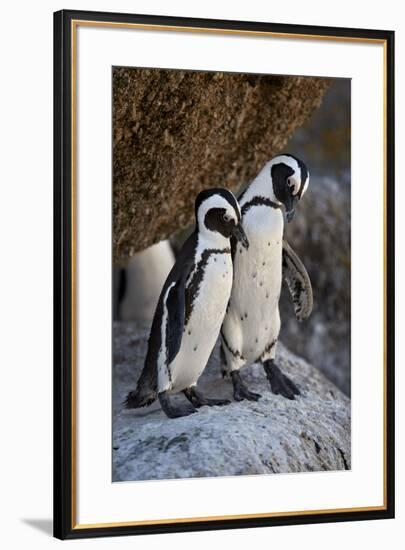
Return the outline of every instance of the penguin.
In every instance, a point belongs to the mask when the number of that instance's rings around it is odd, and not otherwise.
[[[231,242],[234,276],[233,288],[221,331],[221,367],[223,376],[231,376],[235,400],[257,400],[262,396],[249,390],[242,379],[239,370],[246,365],[258,362],[262,364],[273,392],[292,400],[301,393],[295,383],[283,374],[275,362],[277,341],[280,330],[279,300],[282,282],[284,278],[291,295],[297,320],[303,321],[311,314],[313,302],[311,282],[303,264],[295,252],[283,237],[284,223],[282,206],[285,210],[287,223],[293,219],[295,207],[306,191],[309,183],[309,173],[304,163],[293,155],[283,154],[271,159],[239,198],[243,228],[250,243],[249,250],[244,249],[233,238]]]
[[[181,249],[162,289],[153,319],[144,366],[135,390],[129,392],[124,403],[127,408],[136,408],[146,406],[159,399],[162,409],[169,418],[183,417],[196,412],[196,408],[206,405],[228,405],[228,400],[207,398],[195,387],[206,365],[219,334],[231,292],[233,276],[230,242],[231,236],[246,250],[249,244],[241,224],[241,213],[237,199],[230,191],[218,187],[200,192],[195,201],[196,228]],[[174,403],[171,396],[182,391],[189,403]]]

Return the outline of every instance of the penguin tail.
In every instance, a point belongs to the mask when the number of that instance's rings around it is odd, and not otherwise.
[[[138,408],[145,407],[151,405],[155,401],[157,397],[156,393],[152,390],[146,391],[141,388],[137,388],[137,389],[129,392],[123,402],[123,406],[128,409]]]
[[[157,398],[157,370],[153,362],[149,361],[149,355],[147,355],[144,367],[137,382],[136,389],[129,392],[127,396],[123,402],[123,406],[128,409],[138,408],[151,405]]]

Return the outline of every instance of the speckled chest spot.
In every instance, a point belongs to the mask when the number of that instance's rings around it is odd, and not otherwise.
[[[186,286],[185,321],[186,326],[189,322],[194,308],[201,300],[203,294],[209,300],[212,295],[220,295],[229,285],[229,279],[231,280],[233,275],[232,264],[229,247],[224,249],[205,249],[196,263],[191,274]],[[206,284],[209,283],[208,289]]]
[[[193,295],[193,302],[190,314],[187,321],[179,353],[170,367],[173,384],[173,389],[189,386],[195,383],[203,371],[219,334],[220,328],[224,318],[231,291],[233,271],[230,254],[218,254],[209,258],[205,266],[203,275],[197,290]]]
[[[283,220],[281,212],[274,213],[273,209],[261,207],[254,207],[248,211],[243,221],[243,225],[250,244],[249,249],[240,251],[240,246],[237,247],[234,259],[234,281],[229,308],[224,323],[223,332],[230,345],[237,350],[249,361],[253,361],[260,356],[270,340],[278,336],[279,328],[278,302],[281,288],[282,274],[282,244]],[[234,339],[233,334],[241,334]]]

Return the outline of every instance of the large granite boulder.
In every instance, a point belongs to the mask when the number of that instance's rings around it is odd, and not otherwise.
[[[294,222],[286,225],[285,232],[286,237],[304,262],[310,276],[314,293],[314,307],[310,318],[304,323],[298,322],[293,314],[291,299],[288,292],[281,292],[280,310],[282,322],[280,338],[322,371],[335,384],[350,397],[351,390],[351,348],[350,315],[351,296],[350,275],[351,271],[350,242],[350,186],[339,183],[329,178],[313,178],[309,193],[302,201],[297,210]]]
[[[225,186],[235,191],[254,177],[267,160],[282,150],[293,131],[303,123],[320,103],[323,95],[329,84],[329,79],[310,77],[293,77],[125,68],[113,68],[113,242],[114,258],[117,263],[123,263],[136,252],[171,236],[192,221],[194,200],[199,190],[214,186]]]
[[[278,362],[283,371],[296,381],[302,395],[293,402],[272,394],[260,364],[247,368],[242,373],[252,390],[263,394],[258,402],[233,402],[225,407],[204,407],[191,416],[177,419],[167,419],[157,402],[146,409],[124,410],[121,404],[128,391],[133,388],[142,368],[147,345],[148,329],[147,324],[116,322],[114,326],[113,407],[113,481],[280,473],[351,469],[350,416],[350,399],[342,393],[315,368],[280,345],[278,356]],[[231,381],[222,379],[219,370],[219,356],[216,348],[201,378],[200,387],[210,395],[231,398],[232,392]]]

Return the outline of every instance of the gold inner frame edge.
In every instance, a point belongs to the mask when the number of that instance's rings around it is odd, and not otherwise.
[[[387,490],[387,297],[387,39],[382,39],[318,35],[264,31],[256,31],[182,26],[77,20],[72,19],[71,24],[71,180],[71,231],[72,245],[71,258],[72,272],[71,276],[72,302],[72,336],[71,340],[72,354],[71,376],[72,388],[72,461],[71,513],[73,530],[84,529],[135,526],[182,524],[197,522],[295,516],[301,515],[324,514],[386,510],[388,497]],[[77,220],[76,207],[76,149],[77,61],[77,26],[120,28],[155,31],[169,31],[237,35],[256,36],[269,38],[355,42],[383,45],[383,201],[384,205],[383,220],[383,256],[384,260],[383,281],[383,306],[384,314],[383,333],[383,424],[383,495],[384,504],[380,506],[341,508],[248,514],[178,518],[84,524],[77,524],[77,465],[76,430],[77,426],[76,371],[77,367],[76,330],[77,326],[76,305],[77,284],[76,257]]]

